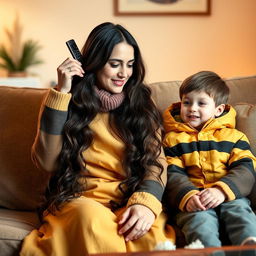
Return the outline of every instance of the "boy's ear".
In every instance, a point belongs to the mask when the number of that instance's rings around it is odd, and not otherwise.
[[[225,108],[225,104],[221,104],[217,106],[215,112],[215,117],[218,117],[224,112]]]

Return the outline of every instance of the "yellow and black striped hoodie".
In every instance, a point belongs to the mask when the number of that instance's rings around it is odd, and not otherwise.
[[[180,103],[175,103],[167,108],[163,115],[164,121],[164,126],[166,134],[164,140],[164,148],[168,164],[168,180],[166,189],[167,201],[168,206],[178,208],[183,211],[189,198],[198,192],[198,190],[210,187],[218,186],[224,191],[227,201],[246,196],[250,193],[256,178],[255,170],[256,162],[256,157],[251,153],[249,142],[245,134],[235,129],[235,120],[236,112],[230,105],[226,105],[224,114],[217,118],[208,120],[201,130],[199,131],[182,122],[179,115],[180,111]]]

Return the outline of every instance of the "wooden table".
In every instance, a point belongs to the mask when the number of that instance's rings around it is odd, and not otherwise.
[[[193,249],[178,249],[171,251],[155,251],[147,252],[127,253],[109,253],[97,254],[93,254],[93,256],[256,256],[256,247],[255,245],[252,245],[248,246],[228,246],[215,248]]]

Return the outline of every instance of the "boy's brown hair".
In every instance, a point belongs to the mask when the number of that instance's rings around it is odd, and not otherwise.
[[[184,80],[180,87],[179,93],[180,95],[180,99],[182,99],[183,95],[187,94],[193,91],[202,91],[206,93],[211,97],[213,98],[216,105],[217,106],[221,104],[227,104],[229,96],[229,92],[230,92],[229,88],[221,77],[215,73],[211,71],[202,71],[190,76]]]

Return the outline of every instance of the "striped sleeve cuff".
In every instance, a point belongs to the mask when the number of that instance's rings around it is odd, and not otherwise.
[[[127,204],[128,207],[135,204],[140,204],[145,206],[151,209],[154,214],[158,217],[162,210],[162,203],[153,195],[149,193],[145,192],[137,192],[133,193],[129,200]]]
[[[190,190],[182,199],[179,205],[179,209],[182,211],[185,211],[185,209],[187,202],[191,197],[199,192],[198,190]]]
[[[135,192],[147,192],[153,195],[160,201],[162,200],[162,196],[163,196],[164,189],[159,182],[152,180],[144,180],[140,185],[139,189]]]
[[[69,93],[66,94],[64,93],[59,92],[53,89],[51,89],[50,88],[49,93],[46,99],[45,104],[47,107],[62,111],[67,111],[69,103],[71,98],[71,94]]]
[[[67,119],[68,111],[67,113],[68,105],[69,103],[71,98],[71,94],[67,94],[61,93],[53,89],[50,89],[48,94],[45,100],[45,103],[43,111],[41,116],[40,127],[41,130],[49,134],[55,135],[59,135],[62,134],[63,128],[65,123]]]
[[[217,181],[219,182],[214,183],[214,186],[218,186],[221,187],[221,188],[224,192],[226,196],[226,201],[230,201],[236,199],[236,195],[234,193],[226,183],[221,181]]]

